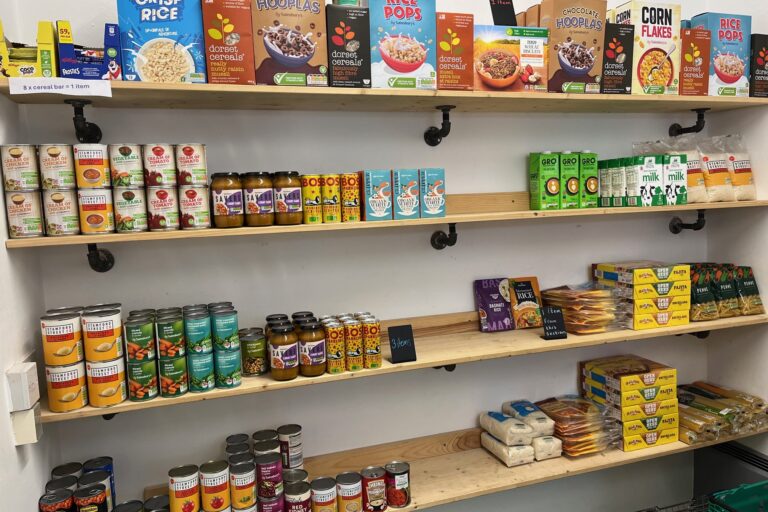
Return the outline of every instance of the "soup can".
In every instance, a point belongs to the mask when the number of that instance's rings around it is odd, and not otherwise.
[[[381,328],[380,323],[377,319],[370,317],[364,317],[361,321],[363,337],[364,359],[364,367],[368,369],[379,368],[382,366],[382,358],[380,332]]]
[[[339,512],[362,512],[362,479],[360,474],[355,472],[347,472],[337,475],[336,480],[338,506]]]
[[[74,189],[76,184],[75,177],[74,162],[72,146],[65,144],[44,144],[39,146],[38,151],[42,189]]]
[[[78,197],[80,224],[81,233],[86,235],[91,234],[102,234],[114,232],[114,219],[112,190],[106,189],[87,188],[78,190]]]
[[[225,438],[225,448],[229,446],[234,446],[243,444],[248,445],[250,441],[250,437],[246,434],[242,433],[232,434]]]
[[[340,184],[341,178],[339,174],[322,175],[320,181],[321,187],[322,207],[323,223],[337,223],[341,222],[341,186]]]
[[[270,429],[265,429],[257,431],[252,434],[252,438],[254,445],[259,442],[268,441],[279,441],[279,436],[276,430]]]
[[[240,350],[239,332],[237,311],[233,310],[217,310],[212,312],[212,326],[213,342],[215,350]]]
[[[257,482],[257,492],[259,500],[280,497],[283,493],[282,467],[280,454],[270,453],[255,458]]]
[[[303,456],[302,433],[302,427],[297,424],[282,425],[277,430],[279,438],[283,468],[303,468]]]
[[[200,479],[198,466],[194,465],[184,465],[172,469],[168,472],[170,512],[200,512]]]
[[[109,309],[100,311],[84,312],[82,316],[82,320],[84,343],[85,359],[89,361],[109,361],[123,356],[122,335],[122,322],[120,310],[114,309]]]
[[[256,505],[256,478],[255,465],[251,462],[234,465],[230,469],[230,486],[231,500],[233,508],[238,510]]]
[[[84,312],[105,310],[109,309],[110,310],[117,310],[122,312],[122,303],[99,303],[97,304],[89,305],[84,308]]]
[[[297,481],[293,482],[285,482],[285,500],[286,512],[311,512],[311,491],[310,484],[305,481]]]
[[[110,473],[104,470],[94,470],[96,471],[86,472],[80,478],[78,482],[78,486],[80,489],[94,486],[103,486],[107,504],[107,510],[111,511],[114,498],[111,492],[110,481]],[[75,497],[77,500],[77,491],[75,491]]]
[[[80,315],[76,313],[62,313],[64,314],[47,315],[40,318],[41,329],[45,364],[53,366],[63,366],[76,363],[83,359],[82,329]]]
[[[303,202],[303,224],[319,224],[323,223],[321,189],[320,175],[309,174],[301,176],[301,190]]]
[[[114,467],[114,462],[111,456],[100,456],[88,460],[83,463],[83,474],[95,471],[106,471],[110,476],[108,493],[109,491],[114,501],[116,494],[115,490]]]
[[[166,231],[179,229],[179,213],[177,193],[175,186],[170,186],[166,187],[147,187],[148,220],[150,231]]]
[[[110,187],[110,166],[107,146],[102,144],[78,144],[74,146],[74,153],[76,182],[78,189],[91,188],[106,188]]]
[[[359,222],[361,219],[360,181],[358,173],[345,173],[340,176],[341,182],[342,208],[342,222]]]
[[[230,481],[229,467],[227,461],[210,461],[200,465],[201,506],[205,512],[220,512],[230,507],[230,489],[229,485]]]
[[[148,230],[148,217],[145,190],[139,187],[126,188],[124,187],[114,188],[114,209],[116,232],[120,233],[143,232]]]
[[[110,144],[108,148],[111,168],[111,182],[113,187],[144,187],[144,175],[141,148],[138,144]]]
[[[43,219],[41,205],[41,196],[39,191],[15,191],[13,192],[6,192],[5,197],[10,238],[20,238],[39,237],[43,235]]]
[[[277,497],[268,499],[260,499],[258,503],[258,512],[286,512],[285,503],[282,495]]]
[[[22,144],[20,145],[4,145],[0,146],[0,158],[2,162],[2,167],[5,191],[36,190],[40,188],[40,178],[38,170],[36,148],[32,145]]]
[[[184,143],[176,145],[175,150],[176,161],[178,172],[178,179],[179,185],[207,186],[208,180],[208,174],[206,154],[206,148],[204,144],[196,143]]]
[[[195,186],[183,186],[179,187],[180,224],[182,229],[203,229],[210,228],[211,224],[210,208],[208,187],[197,185]]]
[[[291,469],[283,469],[283,479],[285,483],[298,482],[309,482],[308,476],[308,472],[303,469],[293,468]]]
[[[127,396],[125,366],[124,358],[120,357],[114,360],[105,362],[86,362],[86,367],[89,402],[92,407],[108,407],[116,405],[126,400]]]
[[[387,510],[386,480],[386,471],[383,467],[373,466],[365,467],[361,472],[363,497],[363,506],[365,511],[383,511]]]
[[[74,504],[78,512],[108,512],[112,510],[112,502],[108,492],[107,486],[99,483],[81,487],[73,493]]]
[[[210,351],[209,353],[189,353],[187,357],[188,361],[189,385],[190,392],[205,392],[214,389],[215,385],[215,374],[214,355]]]
[[[116,505],[112,512],[146,512],[142,501],[136,500],[131,500]]]
[[[186,345],[184,333],[184,321],[182,316],[173,314],[172,316],[158,316],[155,322],[155,338],[157,342],[157,349],[160,359],[172,359],[186,354]]]
[[[264,455],[270,453],[281,453],[280,448],[280,444],[278,440],[268,440],[266,441],[254,442],[253,447],[253,452],[255,456]]]
[[[127,358],[128,362],[140,362],[148,360],[154,360],[156,357],[156,350],[154,333],[154,322],[145,316],[146,319],[140,318],[127,320],[124,324],[124,334]]]
[[[231,467],[239,464],[248,463],[254,463],[255,459],[254,455],[250,453],[241,453],[237,454],[231,455],[227,459]]]
[[[177,184],[177,173],[173,147],[172,145],[164,143],[142,145],[145,178],[145,182],[148,187],[175,187]]]
[[[230,351],[228,350],[214,350],[215,376],[215,386],[218,388],[234,388],[240,386],[242,381],[242,371],[241,354],[239,350]]]
[[[327,373],[334,374],[339,374],[346,371],[346,354],[344,329],[343,325],[337,322],[331,322],[324,325],[326,335],[327,353]]]
[[[46,483],[45,488],[46,493],[55,491],[61,489],[68,489],[72,491],[76,490],[78,483],[78,477],[71,475],[67,476],[50,480]]]
[[[334,479],[329,477],[317,477],[310,483],[311,492],[312,512],[337,512],[337,496],[336,483]]]
[[[243,357],[243,375],[249,376],[266,374],[269,370],[268,364],[266,340],[264,334],[258,333],[247,333],[240,337],[241,348]]]
[[[45,231],[47,236],[59,236],[76,235],[80,233],[80,227],[77,196],[75,189],[45,189],[42,194],[45,219]]]
[[[54,479],[62,478],[66,476],[74,476],[78,478],[82,476],[83,470],[83,464],[79,462],[70,462],[59,465],[53,468],[51,472],[51,478]]]
[[[388,505],[392,508],[403,508],[409,505],[411,500],[410,481],[410,467],[408,463],[398,461],[394,461],[385,465],[386,474],[386,493]]]
[[[181,396],[187,393],[188,389],[187,362],[185,355],[172,359],[162,359],[158,361],[160,381],[160,395],[167,398]]]
[[[187,351],[190,354],[194,354],[211,353],[213,349],[212,332],[210,316],[207,309],[192,310],[189,314],[186,309],[183,317],[184,325],[184,329]]]
[[[349,371],[358,371],[362,369],[364,363],[362,325],[360,321],[356,320],[347,320],[343,322],[344,329],[346,360],[346,369]]]
[[[46,493],[38,500],[38,512],[59,512],[63,511],[67,512],[72,511],[74,506],[73,491],[66,489],[62,489]]]
[[[168,512],[170,509],[170,500],[169,495],[159,495],[148,498],[143,504],[144,508],[144,512]]]
[[[158,384],[158,372],[157,361],[153,360],[138,362],[129,362],[127,371],[128,377],[128,382],[129,400],[136,402],[141,402],[150,400],[156,397],[159,393]]]

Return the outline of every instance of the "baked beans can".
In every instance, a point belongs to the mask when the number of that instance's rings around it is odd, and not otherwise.
[[[215,386],[218,388],[234,388],[240,386],[242,382],[242,368],[241,353],[239,349],[237,350],[214,350],[215,378]]]
[[[181,396],[187,393],[188,389],[187,362],[185,355],[172,359],[162,359],[158,361],[160,381],[160,393],[162,397],[170,398]]]
[[[82,329],[80,315],[76,313],[64,313],[60,314],[47,315],[40,318],[44,357],[45,364],[52,366],[63,366],[76,363],[83,359]]]
[[[341,222],[341,195],[340,174],[327,174],[321,176],[321,187],[322,207],[323,223],[337,223]]]
[[[360,512],[363,510],[362,505],[362,479],[360,474],[355,472],[347,472],[339,474],[336,478],[338,508],[340,512]]]
[[[43,219],[41,205],[41,198],[40,191],[23,191],[5,192],[5,198],[10,238],[20,238],[39,237],[43,235]]]
[[[109,361],[123,356],[122,333],[122,322],[120,309],[108,309],[83,313],[82,318],[85,360],[97,362]]]
[[[91,188],[106,188],[110,187],[110,166],[107,146],[102,144],[80,144],[73,146],[74,154],[76,182],[78,189]]]
[[[154,323],[148,319],[129,319],[124,324],[125,350],[128,362],[142,362],[148,360],[154,360],[156,357],[156,350],[154,332]]]
[[[358,371],[362,369],[364,364],[363,346],[362,324],[359,320],[350,319],[343,322],[344,329],[346,360],[346,369],[349,371]]]
[[[381,328],[380,323],[377,319],[370,317],[362,317],[361,321],[363,334],[364,362],[364,367],[367,369],[380,368],[382,365],[381,340],[380,333]]]
[[[128,385],[129,401],[140,402],[151,400],[157,396],[159,392],[158,385],[158,372],[157,361],[151,360],[137,362],[128,362],[127,369]]]
[[[112,504],[109,498],[106,486],[102,484],[94,484],[92,485],[84,486],[80,488],[73,493],[74,504],[76,508],[77,512],[108,512],[112,510]]]
[[[186,354],[186,347],[183,315],[171,313],[171,316],[158,316],[155,322],[155,338],[157,342],[157,349],[160,359],[172,359]]]
[[[83,475],[83,464],[79,462],[70,462],[59,465],[53,468],[51,472],[51,479],[57,479],[62,478],[66,476],[74,476],[78,478]]]
[[[183,144],[177,144],[175,148],[175,154],[178,173],[178,179],[179,185],[184,186],[190,185],[197,186],[206,186],[208,182],[208,174],[206,154],[206,149],[204,144],[196,143],[185,143]]]
[[[61,236],[76,235],[80,233],[80,228],[77,197],[75,189],[44,189],[42,193],[45,222],[45,232],[47,236]]]
[[[77,190],[81,233],[85,235],[110,233],[115,231],[112,189],[105,189],[88,188]]]
[[[148,498],[143,504],[144,508],[144,512],[168,512],[170,509],[170,499],[168,495],[159,495]]]
[[[346,360],[345,337],[344,326],[337,322],[331,322],[324,325],[326,335],[327,353],[327,373],[334,374],[339,374],[346,371]]]
[[[147,198],[148,220],[150,231],[166,231],[179,229],[179,212],[177,192],[175,185],[164,187],[147,187]]]
[[[143,153],[143,157],[145,178],[145,184],[149,187],[175,187],[177,184],[177,173],[173,145],[162,143],[155,144],[145,144],[142,149]]]
[[[113,193],[114,201],[114,214],[115,218],[116,232],[121,233],[143,232],[148,230],[148,218],[146,197],[145,190],[139,187],[128,188],[120,187],[114,189]]]
[[[125,144],[110,144],[108,148],[111,170],[111,182],[113,187],[143,187],[145,184],[141,148],[138,144]]]
[[[230,466],[230,488],[232,507],[237,510],[241,510],[252,506],[256,504],[256,479],[255,466],[252,462],[248,462]]]
[[[179,187],[180,224],[182,229],[203,229],[210,228],[211,224],[210,206],[209,199],[208,187],[203,185],[187,185]]]
[[[230,455],[227,460],[231,467],[239,464],[248,463],[254,463],[255,459],[254,455],[250,453],[240,453],[238,454]]]
[[[35,190],[40,189],[40,179],[37,162],[36,150],[34,145],[4,145],[0,146],[0,158],[2,162],[2,167],[5,191],[12,191]]]
[[[266,339],[263,333],[244,333],[240,338],[241,348],[243,359],[243,375],[249,376],[266,374],[269,370]]]
[[[311,512],[311,491],[310,484],[305,481],[299,480],[300,481],[286,482],[285,485],[285,506],[286,512]]]
[[[136,500],[131,500],[116,505],[112,512],[146,512],[142,501]]]
[[[363,506],[365,511],[375,511],[379,512],[387,510],[386,477],[386,471],[383,467],[373,466],[365,467],[361,472],[363,497]]]
[[[278,440],[268,440],[266,441],[254,442],[253,447],[253,452],[255,456],[264,455],[270,453],[275,453],[280,454],[280,444]],[[285,469],[282,471],[285,473]]]
[[[403,508],[409,505],[411,500],[410,481],[410,467],[408,463],[398,461],[394,461],[385,465],[386,474],[386,492],[388,505],[392,508]]]
[[[233,444],[227,444],[225,447],[225,454],[228,456],[251,452],[249,443],[247,441],[247,435],[246,438],[246,442]]]
[[[104,491],[106,496],[107,510],[111,511],[115,497],[112,495],[110,483],[110,473],[105,470],[94,470],[83,474],[78,481],[78,486],[80,489],[88,487],[101,485],[105,487]],[[77,502],[77,490],[74,495]]]
[[[303,218],[304,224],[318,224],[323,223],[320,175],[301,175],[301,192],[303,200]]]
[[[173,468],[168,472],[169,484],[169,498],[170,512],[200,512],[200,483],[199,468],[195,465],[186,465]]]
[[[229,467],[227,461],[209,461],[200,466],[201,505],[204,512],[220,512],[230,507],[230,482]]]
[[[127,396],[125,364],[124,358],[120,357],[114,360],[105,362],[86,362],[87,383],[88,387],[89,402],[91,406],[100,408],[114,406],[126,400]]]
[[[294,468],[292,469],[283,469],[283,479],[285,483],[294,482],[308,482],[308,472],[303,469]]]
[[[78,483],[78,477],[73,475],[69,475],[63,477],[50,480],[46,483],[45,488],[46,493],[55,491],[61,489],[68,489],[72,491],[76,490]]]
[[[197,392],[197,393],[209,391],[215,388],[215,372],[214,355],[211,351],[207,353],[189,353],[187,357],[188,361],[189,387],[190,392]]]
[[[184,323],[184,329],[187,352],[193,354],[211,353],[213,350],[213,343],[211,321],[207,308],[203,309],[191,310],[185,310],[183,315]]]
[[[266,454],[255,457],[257,484],[257,492],[259,500],[266,500],[281,496],[283,494],[282,463],[280,454],[274,453]]]
[[[282,467],[291,469],[296,468],[303,469],[303,463],[302,427],[296,424],[282,425],[277,429],[279,440],[282,459]]]
[[[361,221],[360,180],[358,173],[345,173],[340,176],[341,182],[342,208],[342,222],[357,222]]]
[[[252,439],[254,444],[259,442],[266,441],[279,441],[279,436],[276,430],[270,429],[265,429],[257,431],[252,434]]]
[[[277,497],[268,499],[261,500],[261,498],[258,503],[258,512],[285,512],[285,505],[284,500],[282,495]]]
[[[337,501],[337,496],[336,483],[334,479],[329,477],[318,477],[313,480],[310,485],[311,489],[311,494],[312,512],[338,512]]]
[[[45,189],[74,189],[76,183],[75,179],[74,162],[72,146],[65,144],[45,144],[39,146],[38,151],[42,188]]]
[[[109,456],[101,456],[86,460],[83,464],[83,472],[84,474],[96,471],[103,471],[110,474],[108,492],[114,502],[116,495],[115,489],[114,466],[113,458]]]
[[[66,489],[62,489],[46,493],[38,500],[38,508],[39,512],[68,512],[72,511],[74,506],[73,491]]]

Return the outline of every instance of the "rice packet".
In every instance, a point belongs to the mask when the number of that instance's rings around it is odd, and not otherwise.
[[[736,134],[719,137],[715,139],[727,156],[726,163],[733,186],[736,201],[749,201],[758,199],[753,175],[751,158],[741,135]]]
[[[736,200],[732,181],[727,162],[728,157],[720,143],[717,139],[705,139],[698,142],[698,148],[701,155],[701,166],[703,174],[709,202],[727,202]]]

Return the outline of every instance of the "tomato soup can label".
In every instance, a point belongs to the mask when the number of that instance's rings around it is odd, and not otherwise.
[[[185,185],[206,186],[208,182],[208,172],[205,145],[197,143],[176,144],[175,153],[178,172],[178,179],[179,185]]]
[[[240,350],[229,351],[227,350],[214,350],[216,388],[234,388],[240,386],[242,381],[241,358]]]
[[[203,464],[200,468],[201,506],[205,512],[220,512],[230,507],[229,467],[227,461],[221,461]]]
[[[74,189],[76,184],[75,175],[73,152],[72,146],[64,144],[45,144],[39,146],[38,154],[39,158],[42,189]]]
[[[244,189],[245,196],[246,210],[246,214],[269,214],[274,213],[274,197],[272,188],[259,188],[257,189]]]
[[[181,186],[179,189],[180,223],[182,229],[203,229],[210,228],[211,222],[208,187],[196,185],[198,186]]]
[[[83,359],[82,329],[80,314],[43,315],[40,320],[45,364],[52,366],[63,366],[77,363]]]
[[[135,187],[133,188],[115,188],[113,193],[114,199],[114,209],[116,229],[117,233],[143,232],[148,230],[148,218],[146,196],[144,189]]]
[[[138,362],[156,359],[156,353],[154,323],[150,320],[137,319],[135,320],[127,320],[124,325],[124,334],[127,358],[128,362]]]
[[[238,320],[237,311],[220,311],[215,312],[211,315],[212,321],[212,330],[214,346],[215,350],[239,350],[240,346]]]
[[[186,357],[181,356],[174,359],[159,360],[158,364],[159,368],[160,382],[160,393],[162,397],[174,397],[183,395],[187,393],[188,389],[187,364]]]
[[[108,148],[111,168],[111,182],[113,187],[142,187],[145,185],[143,165],[141,153],[141,147],[137,144],[110,144]]]
[[[346,356],[346,369],[349,371],[358,371],[363,368],[364,359],[363,354],[363,342],[361,321],[350,320],[344,323],[345,344]]]
[[[214,353],[189,353],[188,358],[189,390],[192,392],[205,392],[214,389],[215,385],[215,376]]]
[[[169,499],[171,512],[200,512],[200,478],[196,466],[190,466],[174,469],[169,472]],[[185,471],[189,468],[190,469],[194,468],[194,471]]]
[[[342,222],[357,222],[361,220],[360,184],[359,175],[356,173],[346,173],[341,175],[342,214]]]
[[[277,497],[282,498],[283,490],[282,467],[280,455],[271,453],[269,454],[256,457],[257,493],[260,500],[268,500]]]
[[[172,359],[186,354],[186,345],[184,333],[184,322],[182,316],[167,318],[158,318],[155,323],[155,337],[157,341],[158,354],[160,359]]]
[[[128,382],[129,400],[139,402],[150,400],[156,397],[159,393],[158,386],[158,373],[157,362],[154,360],[139,362],[129,362],[127,371],[128,377]]]
[[[106,188],[110,187],[110,167],[107,146],[100,144],[79,144],[74,146],[74,151],[76,182],[78,189],[89,188]]]
[[[192,354],[209,353],[213,352],[213,343],[211,323],[211,317],[206,311],[201,313],[189,315],[184,318],[184,330],[188,353]]]
[[[345,344],[344,327],[338,323],[332,322],[324,325],[326,336],[327,358],[327,373],[334,374],[343,373],[346,369],[346,353]]]
[[[230,488],[232,507],[238,511],[256,505],[256,479],[255,466],[250,463],[233,466],[230,471]]]
[[[85,365],[82,361],[75,364],[67,366],[46,366],[46,379],[48,398],[48,407],[53,412],[65,412],[79,409],[88,404],[88,398],[87,394]]]
[[[85,355],[85,359],[89,361],[109,361],[123,356],[122,335],[122,322],[120,310],[105,310],[92,313],[86,313],[82,315],[82,319]]]
[[[36,190],[40,188],[40,178],[37,163],[37,157],[35,147],[31,145],[2,145],[0,148],[0,159],[2,162],[2,167],[5,191]]]
[[[114,221],[113,201],[112,190],[108,189],[101,189],[89,188],[78,190],[78,199],[80,222],[80,227],[82,234],[102,234],[114,232],[115,228]]]
[[[42,194],[43,200],[43,208],[45,216],[45,231],[47,236],[59,236],[76,235],[80,233],[80,226],[78,208],[77,195],[75,190],[67,189],[45,189]]]
[[[330,174],[328,175],[322,175],[320,180],[321,186],[322,207],[323,223],[336,223],[341,222],[342,218],[341,213],[341,187],[340,183],[341,179],[340,175],[336,174]]]
[[[156,144],[145,144],[142,149],[144,166],[145,182],[148,187],[175,187],[177,184],[177,174],[173,146],[169,144],[158,143]]]
[[[320,175],[303,175],[301,178],[301,195],[303,200],[304,224],[319,224],[323,222],[322,201],[320,179]]]
[[[258,512],[285,512],[285,505],[284,500],[282,496],[266,500],[260,500],[258,503]]]
[[[179,213],[177,193],[175,186],[168,187],[147,187],[147,194],[148,222],[151,231],[158,231],[179,230]]]
[[[86,362],[87,381],[89,398],[90,405],[94,407],[109,407],[120,403],[126,400],[127,396],[125,365],[124,359],[121,357],[112,361],[102,362]]]
[[[17,191],[13,192],[6,192],[5,197],[10,238],[39,237],[43,235],[43,219],[41,205],[41,197],[39,191]]]
[[[241,338],[241,349],[243,357],[243,375],[261,375],[267,373],[269,370],[267,355],[267,344],[264,335],[260,334],[255,334],[251,335],[247,334]]]

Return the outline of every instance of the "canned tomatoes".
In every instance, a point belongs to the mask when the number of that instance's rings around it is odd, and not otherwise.
[[[114,188],[114,210],[116,230],[118,233],[141,232],[148,230],[148,219],[146,198],[144,189],[139,187],[131,188]]]
[[[73,492],[67,489],[61,489],[52,492],[48,492],[41,497],[38,502],[38,508],[39,512],[51,512],[70,511],[74,505]]]
[[[173,468],[168,472],[169,482],[169,492],[170,512],[200,512],[200,480],[198,467],[195,465],[186,465]]]
[[[54,236],[75,235],[80,233],[80,229],[77,196],[75,190],[65,189],[45,189],[42,194],[43,200],[43,208],[45,216],[45,231],[47,236]]]
[[[174,155],[173,146],[169,144],[159,143],[157,144],[145,144],[143,147],[143,157],[145,177],[145,182],[148,187],[175,187],[177,184],[177,173]]]
[[[230,469],[230,486],[231,500],[233,508],[238,510],[256,505],[256,480],[255,465],[251,462],[234,465]]]
[[[188,389],[187,364],[186,357],[182,356],[173,359],[162,359],[158,361],[160,380],[160,393],[162,397],[174,397],[181,396],[187,393]]]
[[[285,506],[286,512],[311,512],[311,491],[310,484],[304,481],[297,481],[293,482],[285,482]]]
[[[362,479],[360,474],[355,472],[345,472],[336,476],[337,490],[338,508],[340,512],[360,512],[363,510],[362,505]]]
[[[333,321],[324,325],[326,335],[327,353],[327,373],[334,374],[343,373],[346,369],[346,355],[344,327],[340,323]]]
[[[189,388],[190,392],[205,392],[214,389],[215,385],[215,374],[214,355],[210,351],[209,353],[191,353],[187,355],[188,360]]]
[[[79,144],[74,146],[74,153],[76,181],[78,189],[89,188],[106,188],[110,187],[110,169],[107,145],[99,144]]]
[[[35,190],[40,188],[40,184],[35,147],[31,145],[2,145],[0,148],[0,157],[2,164],[5,191]]]
[[[282,458],[282,464],[283,468],[303,468],[303,457],[302,430],[301,426],[296,424],[283,425],[277,429]]]
[[[176,357],[185,355],[186,351],[186,347],[184,333],[184,325],[183,316],[176,316],[158,317],[155,322],[155,337],[157,341],[159,355],[160,359],[171,359]]]
[[[41,198],[39,191],[16,191],[14,192],[6,192],[5,197],[10,238],[15,238],[38,237],[43,235],[43,220],[41,206],[40,202]]]
[[[337,498],[336,483],[334,479],[329,477],[318,477],[313,480],[310,486],[311,492],[312,512],[337,512]]]
[[[184,330],[187,349],[187,352],[191,354],[198,353],[211,353],[213,349],[212,332],[210,316],[207,309],[200,309],[184,315]]]
[[[341,197],[340,174],[328,174],[321,176],[320,184],[321,184],[322,209],[323,223],[336,223],[341,222]]]
[[[124,331],[127,360],[130,362],[137,362],[155,359],[156,355],[154,332],[154,325],[152,321],[148,319],[128,319],[124,325]]]
[[[157,362],[153,360],[138,362],[128,362],[128,384],[129,400],[137,402],[147,401],[155,398],[158,394],[158,373]]]
[[[206,150],[205,145],[197,143],[176,144],[175,150],[175,154],[178,171],[178,181],[179,185],[187,185],[206,186],[208,182],[207,169]]]
[[[83,313],[82,317],[85,357],[87,361],[109,361],[123,356],[121,312],[115,308]]]
[[[197,185],[195,186],[183,186],[179,187],[179,203],[181,219],[180,221],[182,229],[202,229],[209,228],[211,224],[208,187]]]
[[[79,207],[80,227],[82,234],[99,234],[110,233],[114,231],[114,220],[112,190],[108,189],[87,188],[78,190],[78,201]]]
[[[61,144],[45,144],[39,146],[39,158],[42,188],[45,189],[75,189],[75,177],[73,153],[71,145]]]
[[[144,178],[143,166],[140,146],[137,144],[110,144],[108,149],[111,167],[111,181],[113,187],[143,187],[145,183]]]
[[[387,510],[386,487],[386,470],[382,467],[370,466],[362,470],[361,474],[362,480],[363,506],[365,511],[376,511],[378,512]]]
[[[280,454],[270,453],[255,458],[258,494],[259,500],[266,499],[270,499],[281,496],[283,492],[282,467]]]
[[[89,402],[92,407],[109,407],[124,402],[127,396],[125,368],[124,358],[120,357],[114,360],[105,362],[86,362],[86,366]]]
[[[363,368],[364,357],[363,356],[363,346],[362,325],[360,321],[356,320],[347,320],[343,322],[344,329],[346,358],[346,369],[349,371],[357,371]]]
[[[342,217],[342,222],[357,222],[361,220],[360,182],[358,173],[346,173],[341,175]]]
[[[320,175],[301,175],[301,192],[303,200],[303,220],[304,224],[319,224],[323,222],[322,207],[321,188]]]
[[[88,404],[88,399],[87,395],[85,366],[83,362],[79,362],[72,365],[64,366],[46,366],[46,377],[48,400],[48,407],[53,412],[65,412],[79,409]]]
[[[176,186],[169,186],[167,187],[147,187],[148,220],[150,231],[156,231],[179,230],[179,212]]]
[[[81,487],[73,493],[74,504],[78,512],[108,512],[112,509],[111,502],[105,484],[93,484]]]
[[[214,350],[215,374],[215,386],[218,388],[234,388],[240,386],[242,381],[241,358],[240,350],[229,351],[227,350]]]
[[[380,323],[377,319],[370,317],[365,317],[361,320],[363,335],[364,359],[364,367],[369,369],[382,367],[381,341],[380,336]]]
[[[406,462],[394,461],[385,465],[386,473],[386,484],[387,502],[390,507],[395,508],[403,508],[410,504],[410,466]]]
[[[80,315],[76,313],[49,315],[41,317],[40,321],[44,353],[44,361],[46,365],[57,366],[62,366],[77,363],[83,359],[82,333]]]
[[[210,461],[200,466],[200,475],[201,501],[202,507],[205,512],[220,512],[230,507],[229,469],[227,461]]]

